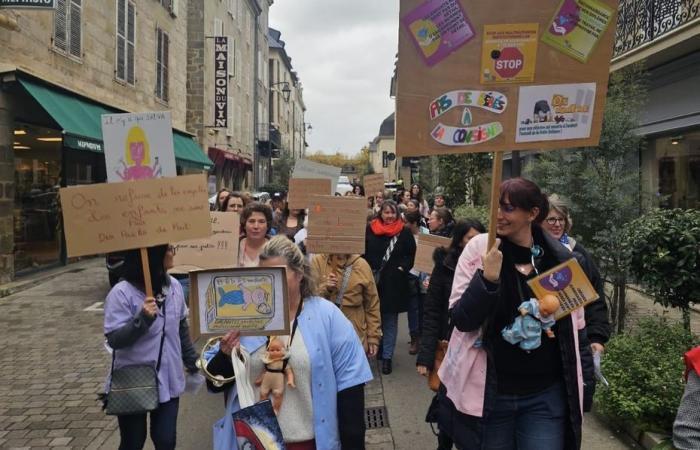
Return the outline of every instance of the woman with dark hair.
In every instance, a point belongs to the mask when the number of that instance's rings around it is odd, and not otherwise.
[[[252,202],[245,207],[241,216],[241,223],[245,236],[239,243],[239,252],[238,256],[239,266],[244,267],[254,267],[258,265],[260,251],[269,238],[268,236],[272,226],[272,211],[269,206],[256,202]]]
[[[382,348],[380,356],[383,360],[382,365],[382,373],[389,375],[392,371],[392,359],[398,331],[398,313],[408,311],[408,275],[413,266],[416,249],[415,241],[410,231],[404,227],[404,223],[399,214],[397,204],[389,199],[382,203],[378,217],[372,220],[366,229],[366,253],[364,257],[370,265],[375,278],[380,299],[380,303],[382,327]]]
[[[429,215],[427,224],[431,234],[444,237],[450,237],[452,233],[452,229],[454,226],[454,222],[452,214],[448,208],[435,208]]]
[[[276,231],[276,235],[283,235],[288,237],[289,239],[294,240],[294,236],[302,229],[304,228],[304,221],[306,217],[306,211],[303,209],[294,209],[290,210],[285,202],[284,210],[277,220],[274,222],[273,227]]]
[[[245,206],[246,202],[242,194],[238,192],[231,192],[225,199],[223,203],[220,212],[235,212],[240,214]]]
[[[604,282],[592,256],[583,245],[569,236],[572,226],[572,221],[567,203],[556,195],[549,195],[549,213],[541,224],[542,228],[552,237],[557,240],[566,248],[577,256],[599,296],[597,300],[585,306],[582,315],[579,309],[574,317],[578,318],[579,347],[582,364],[584,382],[583,411],[587,412],[591,411],[596,384],[595,371],[593,357],[594,353],[602,353],[610,335],[610,326],[608,318],[608,309],[605,300]]]
[[[458,221],[455,225],[449,248],[440,247],[435,249],[433,254],[434,266],[423,305],[423,321],[419,352],[416,361],[416,368],[419,375],[427,376],[435,369],[433,365],[438,344],[441,340],[449,340],[452,328],[449,322],[449,314],[448,307],[455,270],[460,254],[469,241],[475,236],[486,231],[484,227],[478,220],[472,219]],[[438,437],[438,450],[447,450],[452,448],[452,442],[447,434],[440,430]]]
[[[420,207],[420,211],[421,215],[427,219],[429,216],[430,209],[426,199],[424,198],[423,191],[420,185],[416,183],[412,185],[410,190],[411,198],[418,200]]]
[[[156,449],[174,449],[176,444],[176,434],[179,399],[185,387],[184,365],[190,373],[197,373],[195,362],[198,356],[191,343],[187,321],[188,309],[182,288],[177,280],[167,275],[166,266],[172,258],[167,245],[148,248],[149,270],[154,297],[147,298],[140,250],[128,250],[125,255],[123,279],[112,288],[105,300],[104,333],[113,356],[113,370],[132,365],[152,364],[157,372],[159,407],[150,413],[151,438]],[[119,448],[124,450],[143,449],[147,433],[147,413],[118,416],[121,441]],[[112,384],[107,380],[107,388]]]
[[[455,272],[450,300],[450,317],[454,327],[446,356],[438,372],[442,385],[439,392],[439,427],[452,438],[458,448],[496,448],[579,449],[581,444],[582,406],[582,385],[577,326],[572,316],[565,316],[552,327],[553,338],[543,332],[538,346],[527,351],[505,339],[502,334],[520,314],[518,307],[535,296],[527,284],[528,280],[571,258],[571,254],[537,225],[546,217],[549,207],[547,199],[536,184],[523,178],[505,180],[501,185],[496,229],[499,237],[492,248],[487,249],[487,234],[478,235],[469,242],[460,256]]]
[[[353,191],[352,191],[355,196],[359,196],[361,197],[365,196],[365,193],[363,185],[357,184],[353,186]]]
[[[218,191],[216,198],[215,203],[213,204],[211,209],[214,211],[222,211],[223,205],[224,202],[230,193],[229,189],[223,188]]]

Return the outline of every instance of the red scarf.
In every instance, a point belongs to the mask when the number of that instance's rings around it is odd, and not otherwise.
[[[700,346],[694,348],[685,354],[684,359],[686,366],[686,371],[685,376],[687,381],[688,372],[695,371],[698,376],[700,376]]]
[[[392,223],[388,224],[384,222],[379,218],[375,218],[370,224],[371,229],[373,233],[378,236],[386,236],[393,237],[399,234],[402,230],[404,226],[404,222],[402,219],[398,219]]]

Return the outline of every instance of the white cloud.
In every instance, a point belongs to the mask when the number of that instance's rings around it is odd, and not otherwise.
[[[310,153],[320,149],[326,153],[341,152],[353,154],[377,135],[381,123],[394,109],[394,100],[389,97],[389,88],[397,51],[398,27],[398,0],[276,0],[270,10],[270,26],[280,31],[288,53],[304,87],[304,100],[307,108],[306,121],[312,123],[313,129],[307,136]]]

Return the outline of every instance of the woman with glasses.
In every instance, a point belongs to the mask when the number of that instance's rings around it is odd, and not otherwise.
[[[450,436],[458,448],[563,450],[581,448],[582,407],[581,400],[582,386],[577,327],[570,315],[553,325],[554,337],[541,332],[539,346],[526,351],[504,339],[503,333],[520,315],[519,306],[535,296],[526,281],[571,258],[571,254],[541,229],[538,223],[545,218],[549,210],[547,198],[535,183],[522,178],[514,178],[501,183],[496,227],[498,238],[492,248],[487,249],[488,234],[479,235],[470,240],[459,258],[455,272],[450,299],[450,316],[454,327],[444,361],[438,372],[442,385],[439,392],[439,428]]]
[[[575,316],[578,320],[579,338],[579,345],[583,370],[584,384],[584,412],[591,411],[596,382],[594,369],[593,354],[604,352],[604,346],[610,338],[610,325],[608,319],[608,310],[605,298],[604,283],[592,256],[582,245],[569,235],[572,227],[572,222],[567,204],[558,195],[550,195],[549,200],[550,207],[548,215],[542,223],[542,228],[552,237],[557,240],[566,248],[575,254],[580,255],[579,259],[599,297],[596,301],[586,305],[582,316],[579,311]]]

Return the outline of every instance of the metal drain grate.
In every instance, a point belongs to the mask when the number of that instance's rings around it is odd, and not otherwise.
[[[368,408],[365,411],[365,423],[366,429],[375,429],[380,428],[389,427],[387,410],[385,406],[380,407]]]

